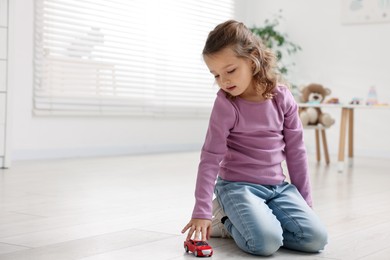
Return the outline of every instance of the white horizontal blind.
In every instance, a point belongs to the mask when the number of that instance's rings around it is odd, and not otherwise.
[[[35,0],[35,46],[34,69],[34,114],[41,115],[134,115],[203,116],[208,114],[217,90],[213,85],[213,80],[202,60],[201,52],[208,33],[217,24],[233,17],[233,0],[213,1],[189,0]]]

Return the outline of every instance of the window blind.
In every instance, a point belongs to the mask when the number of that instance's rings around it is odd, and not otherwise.
[[[233,0],[214,1],[190,0],[127,0],[35,0],[34,63],[34,115],[112,115],[175,116],[195,117],[208,115],[217,89],[200,55],[208,33],[217,24],[233,17]]]

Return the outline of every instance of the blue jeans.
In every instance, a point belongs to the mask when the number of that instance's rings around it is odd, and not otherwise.
[[[215,191],[218,201],[228,217],[224,224],[227,230],[232,236],[239,248],[248,253],[256,255],[268,256],[275,252],[282,246],[289,249],[307,252],[318,252],[323,249],[327,243],[327,232],[324,226],[314,212],[307,204],[294,185],[285,182],[278,186],[261,185],[243,182],[232,182],[223,180],[219,177],[215,189]]]

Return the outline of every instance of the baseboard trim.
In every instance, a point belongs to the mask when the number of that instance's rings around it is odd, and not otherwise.
[[[70,158],[89,157],[112,156],[136,155],[143,154],[161,153],[180,152],[199,151],[201,148],[201,144],[185,144],[179,145],[160,145],[152,146],[148,145],[142,146],[114,147],[105,147],[83,148],[58,149],[38,150],[19,150],[13,151],[11,159],[14,161],[23,160],[50,159]]]

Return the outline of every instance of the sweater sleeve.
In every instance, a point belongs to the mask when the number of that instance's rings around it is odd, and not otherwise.
[[[228,100],[222,90],[220,90],[217,95],[211,114],[208,128],[204,144],[201,151],[200,161],[199,165],[195,191],[195,206],[192,214],[192,218],[208,219],[212,219],[212,200],[215,183],[218,174],[220,162],[221,162],[227,150],[227,138],[236,121],[236,113],[231,101]]]
[[[288,170],[290,175],[291,183],[295,185],[309,206],[312,206],[311,190],[308,169],[308,164],[306,150],[303,137],[303,130],[298,111],[298,106],[291,93],[287,88],[282,88],[283,95],[282,108],[284,112],[284,128],[283,130],[286,147],[285,145],[286,161]]]

